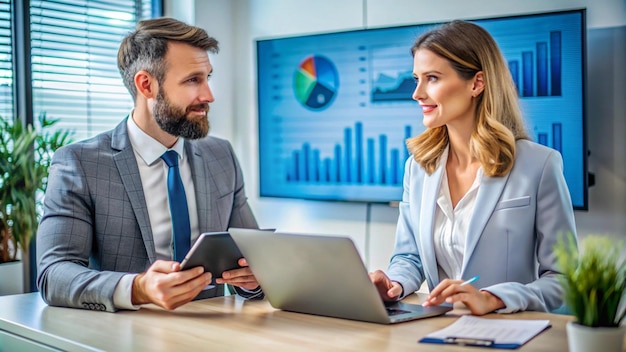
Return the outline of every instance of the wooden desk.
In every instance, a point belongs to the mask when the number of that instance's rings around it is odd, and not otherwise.
[[[230,296],[192,302],[174,311],[166,311],[154,306],[146,307],[138,311],[125,311],[110,313],[66,308],[48,307],[41,299],[38,293],[0,297],[0,351],[19,350],[49,350],[90,351],[97,350],[120,351],[182,351],[237,350],[241,351],[258,350],[280,351],[285,350],[305,350],[404,351],[409,350],[432,351],[484,351],[489,349],[448,345],[418,344],[417,340],[428,333],[447,326],[455,320],[456,316],[449,315],[391,325],[383,325],[287,312],[273,309],[267,301],[245,301],[238,297]],[[565,324],[573,317],[544,313],[524,312],[519,314],[504,315],[490,314],[486,318],[511,319],[549,319],[552,327],[524,345],[521,351],[567,351]],[[415,303],[419,302],[419,296],[415,295],[404,301]]]

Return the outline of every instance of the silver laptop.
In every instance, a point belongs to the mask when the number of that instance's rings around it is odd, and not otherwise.
[[[366,269],[352,240],[347,237],[278,233],[256,230],[230,228],[229,232],[244,256],[248,261],[268,300],[274,308],[295,312],[387,324],[441,315],[451,310],[449,306],[426,307],[398,302],[388,305],[384,303],[370,279]]]

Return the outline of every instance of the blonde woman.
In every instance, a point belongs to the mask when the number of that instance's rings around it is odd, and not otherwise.
[[[414,292],[426,281],[430,290],[424,306],[462,302],[477,316],[495,311],[504,313],[525,310],[550,311],[561,306],[562,296],[555,259],[551,252],[559,234],[576,232],[571,200],[563,175],[561,155],[557,151],[532,142],[526,134],[515,88],[507,66],[495,41],[486,30],[472,23],[454,20],[423,35],[412,46],[416,86],[413,96],[422,109],[425,132],[406,141],[412,157],[407,160],[404,178],[404,191],[397,228],[395,248],[387,272],[377,271],[370,274],[383,299],[388,301],[399,300]],[[481,278],[472,284],[461,284],[476,275]]]

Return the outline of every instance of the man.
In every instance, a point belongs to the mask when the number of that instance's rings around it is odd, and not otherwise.
[[[118,54],[118,66],[125,84],[134,99],[134,110],[115,129],[88,140],[59,149],[53,157],[44,205],[44,214],[36,237],[39,261],[38,287],[44,300],[51,305],[111,311],[122,309],[139,309],[142,304],[152,303],[172,310],[198,297],[223,295],[223,284],[233,285],[238,294],[250,298],[263,295],[244,258],[239,263],[242,268],[226,272],[211,287],[212,273],[204,273],[202,267],[181,271],[179,261],[189,245],[203,232],[226,230],[230,227],[258,228],[257,223],[246,200],[241,170],[229,142],[207,136],[209,103],[215,101],[208,83],[212,68],[207,52],[218,53],[218,42],[203,30],[169,18],[142,21],[122,42]],[[170,181],[181,186],[178,190],[168,188]],[[166,165],[166,153],[172,157]]]

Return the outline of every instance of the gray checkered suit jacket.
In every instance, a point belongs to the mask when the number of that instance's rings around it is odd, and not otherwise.
[[[88,140],[72,144],[56,151],[52,161],[44,204],[44,214],[37,233],[38,276],[37,284],[43,298],[50,305],[114,311],[113,296],[116,285],[124,274],[143,272],[156,260],[155,246],[139,171],[133,149],[128,137],[126,119],[114,129]],[[231,227],[258,228],[257,223],[247,202],[241,170],[230,143],[212,136],[196,141],[186,140],[185,147],[190,164],[196,196],[200,232],[224,231]],[[212,295],[219,295],[224,289],[220,286]]]

